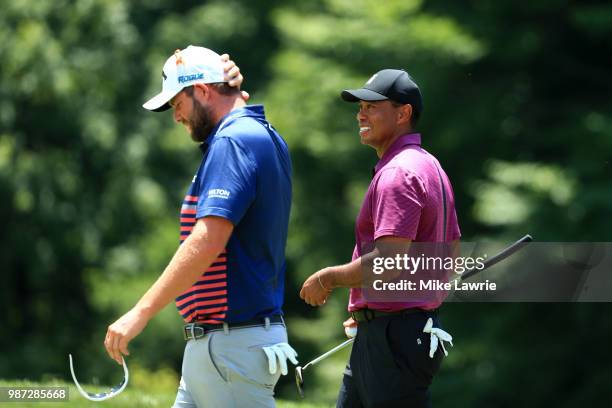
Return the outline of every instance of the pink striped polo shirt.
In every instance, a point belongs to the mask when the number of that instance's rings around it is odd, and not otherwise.
[[[417,242],[449,242],[460,238],[460,233],[455,208],[453,190],[449,179],[436,158],[421,147],[421,136],[417,132],[399,137],[387,150],[374,168],[374,174],[356,221],[356,245],[351,259],[355,260],[372,249],[375,241],[379,238],[386,236],[402,237]],[[396,311],[410,308],[435,309],[440,305],[441,300],[413,300],[386,302],[366,302],[360,288],[351,288],[348,311],[353,311],[364,308],[386,311]],[[441,180],[444,186],[444,192],[441,187]]]

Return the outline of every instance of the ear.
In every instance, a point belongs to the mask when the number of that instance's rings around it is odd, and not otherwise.
[[[398,125],[402,124],[409,123],[412,117],[413,112],[412,105],[408,104],[407,104],[400,106],[398,111],[397,122]]]
[[[208,85],[200,83],[197,83],[193,85],[194,89],[194,98],[202,102],[204,102],[208,103],[211,96],[211,90],[208,86]]]

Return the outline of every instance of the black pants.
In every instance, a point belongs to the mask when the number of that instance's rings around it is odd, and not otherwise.
[[[434,322],[434,327],[440,327],[436,314],[425,312],[411,313],[413,314],[380,317],[367,322],[360,322],[348,365],[345,372],[338,399],[337,408],[383,408],[392,407],[421,408],[432,407],[429,387],[440,366],[443,355],[440,345],[433,358],[429,358],[430,334],[422,332],[427,320],[430,316]]]

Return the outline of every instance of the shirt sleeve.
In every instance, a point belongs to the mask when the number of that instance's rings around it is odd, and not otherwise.
[[[399,168],[391,168],[382,170],[377,182],[372,204],[372,211],[374,226],[374,240],[387,235],[405,238],[412,240],[416,238],[417,231],[422,211],[426,202],[427,196],[424,184],[420,178],[414,174]]]
[[[255,163],[244,149],[229,137],[220,137],[211,145],[204,166],[200,182],[200,194],[198,200],[197,218],[208,216],[218,216],[229,220],[236,226],[256,197],[256,176],[257,168]]]

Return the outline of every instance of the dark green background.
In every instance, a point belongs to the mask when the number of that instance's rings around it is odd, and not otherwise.
[[[219,1],[23,0],[3,3],[0,19],[0,255],[3,276],[0,288],[0,379],[66,377],[68,351],[78,355],[84,379],[96,376],[103,382],[117,373],[101,349],[106,326],[128,309],[161,272],[178,244],[178,208],[200,155],[182,127],[174,125],[170,114],[150,114],[140,105],[159,90],[161,65],[172,52],[191,43],[230,53],[242,70],[255,103],[265,103],[268,116],[289,143],[294,165],[294,199],[287,252],[289,264],[285,307],[292,341],[304,362],[343,339],[340,322],[345,318],[346,291],[338,291],[322,310],[312,310],[296,296],[305,277],[323,266],[349,261],[353,244],[353,223],[376,159],[374,150],[359,144],[354,105],[340,102],[339,90],[359,86],[377,69],[406,68],[420,84],[426,103],[420,128],[425,148],[438,156],[453,183],[464,240],[496,239],[505,243],[528,232],[541,241],[608,241],[612,224],[611,154],[612,150],[612,6],[601,2],[540,0],[530,2],[421,0]],[[444,306],[444,325],[455,337],[456,343],[433,387],[435,406],[556,407],[607,406],[611,380],[608,348],[612,335],[609,304],[451,304]],[[181,369],[180,320],[171,305],[131,344],[133,359],[148,370]],[[337,387],[314,369],[312,386],[328,390],[310,397],[332,402]],[[292,379],[283,379],[278,389],[281,396],[293,399]],[[338,361],[331,378],[340,378],[342,362]]]

